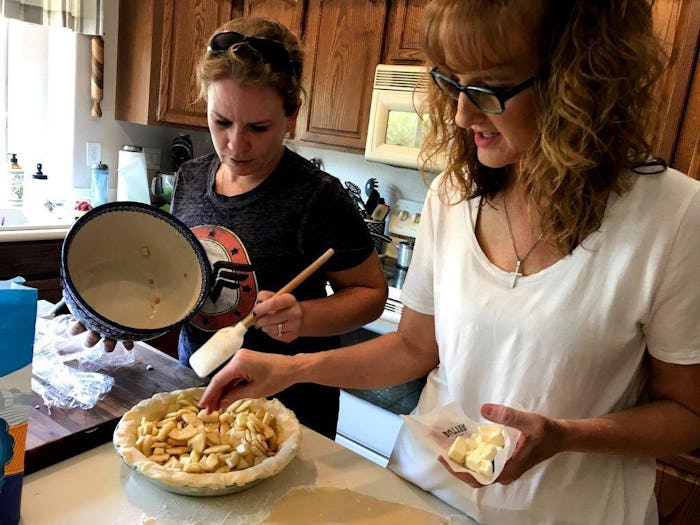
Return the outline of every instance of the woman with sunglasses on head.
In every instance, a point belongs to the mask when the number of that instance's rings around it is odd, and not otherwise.
[[[201,402],[210,407],[241,397],[268,395],[297,381],[364,389],[401,383],[430,372],[415,413],[421,416],[455,401],[470,419],[499,423],[521,431],[514,452],[495,483],[483,487],[468,473],[455,473],[404,426],[393,451],[389,468],[485,524],[632,524],[657,522],[654,490],[656,457],[667,457],[700,447],[700,292],[695,273],[700,264],[700,184],[652,158],[648,139],[653,129],[653,92],[661,72],[661,48],[652,31],[651,6],[647,0],[499,0],[433,0],[425,10],[421,36],[434,81],[429,96],[430,132],[423,147],[427,157],[444,150],[449,164],[428,191],[412,261],[402,291],[403,313],[398,331],[356,346],[319,353],[280,357],[242,351],[213,379]]]
[[[181,329],[178,355],[182,364],[218,329],[235,324],[253,310],[257,317],[255,328],[247,331],[243,347],[282,354],[328,349],[340,344],[337,336],[379,317],[387,296],[387,285],[365,224],[337,179],[323,172],[282,144],[287,134],[293,131],[301,102],[303,54],[297,39],[286,27],[272,20],[248,17],[231,20],[216,31],[198,65],[197,74],[202,96],[206,101],[208,124],[215,152],[185,163],[177,173],[171,212],[190,226],[203,243],[212,266],[212,288],[205,304],[192,321]],[[334,439],[340,398],[338,388],[310,384],[293,386],[275,396],[295,412],[302,423]],[[332,258],[291,294],[272,295],[329,248],[336,250]],[[326,298],[325,282],[332,284],[335,294]]]
[[[340,345],[338,336],[372,321],[381,315],[389,291],[366,224],[338,180],[284,146],[285,136],[294,130],[302,95],[303,52],[296,37],[284,25],[269,19],[246,17],[229,21],[215,32],[199,62],[197,72],[201,96],[207,103],[207,120],[215,152],[187,162],[177,171],[170,211],[193,230],[204,246],[211,265],[211,288],[203,308],[181,329],[178,348],[180,362],[188,366],[190,356],[220,328],[234,325],[252,311],[256,317],[255,329],[247,330],[242,347],[268,352],[291,355],[300,351],[315,352]],[[292,386],[275,395],[296,414],[300,422],[334,440],[339,408],[339,388],[306,383]],[[291,293],[274,294],[331,247],[335,255]],[[92,347],[100,341],[102,335],[90,331],[85,343]],[[104,339],[105,350],[112,351],[117,341]],[[87,330],[80,322],[71,327],[74,334]],[[334,294],[326,298],[325,283],[331,284]],[[124,341],[125,348],[134,347],[132,342]]]

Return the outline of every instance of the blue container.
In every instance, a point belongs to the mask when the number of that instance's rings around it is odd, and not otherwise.
[[[24,463],[29,414],[32,404],[30,379],[32,363],[37,301],[37,290],[22,286],[17,279],[11,281],[0,281],[0,362],[0,525],[14,525],[19,523],[21,496],[24,472]]]
[[[101,162],[92,166],[92,173],[90,193],[90,202],[93,207],[99,206],[108,202],[108,193],[109,167]]]

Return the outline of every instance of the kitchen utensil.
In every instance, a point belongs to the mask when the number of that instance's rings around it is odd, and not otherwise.
[[[380,194],[377,190],[373,189],[370,193],[365,206],[366,211],[369,217],[372,215],[377,205],[380,198]]]
[[[91,209],[75,222],[64,241],[61,256],[61,276],[64,298],[73,315],[89,329],[113,339],[134,341],[151,339],[167,332],[190,319],[200,308],[208,295],[210,266],[204,248],[189,228],[174,216],[149,205],[133,202],[113,202]]]
[[[375,208],[371,216],[372,220],[380,221],[384,221],[390,210],[389,206],[385,204],[380,202]]]
[[[367,218],[367,213],[365,203],[361,196],[361,191],[359,187],[355,184],[349,181],[345,181],[345,185],[351,198],[354,200],[363,218]]]
[[[367,197],[369,197],[372,191],[373,190],[377,190],[378,188],[378,182],[376,178],[370,178],[366,181],[365,190]]]
[[[201,377],[206,377],[222,364],[232,357],[241,346],[247,329],[255,323],[255,314],[252,312],[235,325],[228,327],[219,330],[195,352],[190,357],[189,362],[194,371]],[[278,291],[275,295],[278,295],[291,292],[327,261],[335,252],[330,248]]]
[[[366,182],[365,187],[365,192],[367,196],[367,200],[365,204],[365,208],[368,216],[372,217],[371,216],[379,201],[380,195],[377,189],[378,187],[378,183],[377,179],[373,178],[369,178]]]
[[[375,238],[375,243],[377,239],[391,244],[397,248],[397,267],[404,269],[409,267],[411,261],[414,245],[414,240],[403,240],[396,242],[389,236],[370,231],[370,235]]]
[[[397,247],[397,267],[404,269],[408,269],[411,261],[414,247],[414,241],[404,241],[406,240],[398,242]]]
[[[361,195],[361,191],[359,187],[357,185],[350,181],[345,181],[345,185],[347,189],[348,189],[353,193],[359,195]]]

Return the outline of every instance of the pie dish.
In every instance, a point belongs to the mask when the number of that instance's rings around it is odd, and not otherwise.
[[[162,464],[152,460],[144,454],[137,441],[144,421],[158,421],[163,419],[182,398],[196,403],[205,389],[201,387],[158,394],[137,404],[122,417],[114,432],[113,443],[117,452],[121,458],[130,468],[150,482],[167,491],[192,496],[214,496],[234,493],[249,488],[263,480],[272,477],[284,469],[298,453],[301,443],[301,427],[294,413],[276,399],[260,399],[250,401],[273,417],[276,436],[276,451],[268,453],[269,457],[261,458],[260,462],[242,469],[228,472],[212,472],[194,473],[171,469]]]

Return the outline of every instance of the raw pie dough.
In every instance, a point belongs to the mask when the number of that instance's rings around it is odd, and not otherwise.
[[[330,487],[318,488],[294,489],[274,505],[269,516],[260,525],[301,525],[350,523],[354,525],[445,525],[451,523],[450,519],[418,508],[378,499],[351,490]]]
[[[166,469],[161,465],[148,459],[136,446],[137,430],[144,416],[150,420],[162,419],[182,392],[188,399],[200,399],[205,388],[196,388],[156,394],[151,398],[137,404],[122,417],[114,432],[113,441],[115,448],[126,463],[145,476],[173,486],[204,487],[216,490],[234,485],[240,486],[273,476],[282,470],[298,453],[301,443],[301,429],[295,414],[276,399],[269,400],[260,399],[255,402],[275,416],[278,441],[281,445],[275,455],[267,458],[257,465],[238,471],[223,473],[190,473]]]

